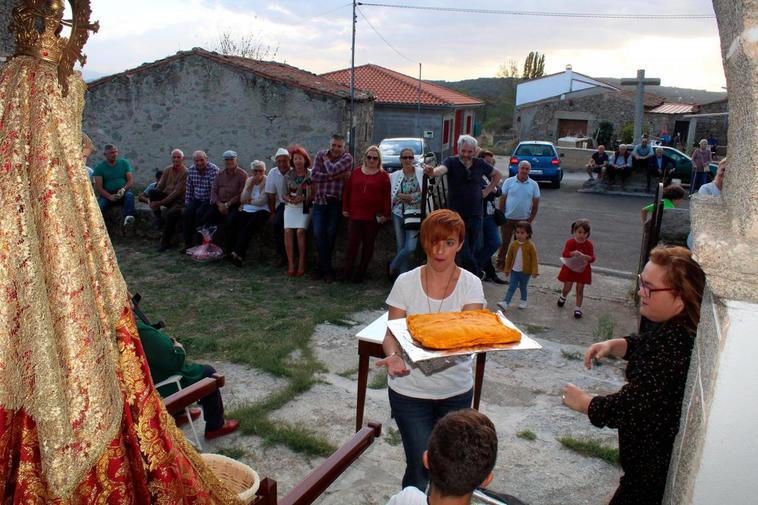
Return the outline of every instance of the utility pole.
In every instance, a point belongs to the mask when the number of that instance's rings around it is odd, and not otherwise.
[[[356,9],[357,0],[353,0],[352,5],[352,36],[351,59],[350,97],[349,121],[348,130],[348,141],[350,154],[354,159],[355,155],[355,150],[354,133],[355,135],[354,120],[355,92],[355,49],[356,27],[357,22]]]

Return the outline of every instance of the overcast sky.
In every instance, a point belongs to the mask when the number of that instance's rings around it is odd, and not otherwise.
[[[638,68],[645,68],[647,76],[661,78],[661,85],[720,91],[725,84],[716,20],[617,20],[531,17],[467,13],[432,12],[365,6],[360,8],[370,22],[404,57],[389,48],[358,13],[356,64],[375,63],[416,77],[420,61],[423,65],[423,79],[455,80],[495,76],[500,64],[514,58],[520,67],[530,49],[545,53],[546,73],[560,72],[570,63],[574,70],[595,77],[634,77]],[[264,43],[278,48],[277,60],[317,73],[350,67],[351,7],[349,0],[298,0],[276,1],[254,0],[131,0],[127,3],[110,0],[92,0],[93,19],[100,21],[100,32],[91,37],[85,49],[88,59],[84,77],[89,78],[116,73],[196,46],[211,48],[223,31],[239,36],[254,35]],[[713,14],[712,3],[706,0],[631,0],[616,2],[543,0],[538,2],[491,0],[452,1],[448,0],[406,0],[406,5],[498,9],[610,13]],[[403,3],[396,0],[376,3]]]

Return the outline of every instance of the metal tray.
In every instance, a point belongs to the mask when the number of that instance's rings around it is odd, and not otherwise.
[[[521,338],[520,342],[492,346],[464,348],[452,350],[435,350],[425,348],[417,344],[410,335],[405,318],[389,320],[387,326],[398,341],[403,350],[412,362],[416,362],[439,358],[485,352],[529,350],[542,349],[541,345],[524,333],[502,314],[499,310],[496,314],[504,325],[520,332]]]

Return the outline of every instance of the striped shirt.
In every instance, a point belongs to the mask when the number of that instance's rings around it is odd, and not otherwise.
[[[336,180],[330,180],[330,178],[351,171],[353,162],[352,157],[347,151],[337,161],[332,161],[326,157],[328,151],[324,150],[317,153],[312,170],[311,178],[314,184],[314,204],[327,204],[327,198],[333,198],[341,200],[345,181],[344,177]]]
[[[189,169],[185,197],[185,203],[189,204],[192,200],[197,200],[210,202],[212,184],[219,172],[218,166],[208,161],[205,171],[201,174],[194,164]]]

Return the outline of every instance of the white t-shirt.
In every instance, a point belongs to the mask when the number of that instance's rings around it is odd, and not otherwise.
[[[721,192],[714,182],[710,182],[701,186],[698,191],[698,193],[713,196],[720,196]]]
[[[427,498],[424,492],[423,492],[417,488],[411,486],[405,488],[399,493],[391,497],[387,504],[388,505],[427,505]]]
[[[395,282],[386,302],[388,305],[405,311],[407,315],[413,314],[461,311],[464,306],[470,304],[486,304],[481,280],[471,273],[463,269],[459,269],[460,275],[453,292],[445,300],[429,299],[422,287],[421,278],[422,267],[418,267],[413,270],[400,275]],[[397,393],[414,398],[431,399],[444,399],[464,393],[473,387],[473,381],[471,370],[473,355],[461,357],[459,362],[441,371],[427,375],[409,363],[410,375],[402,377],[389,377],[388,384]]]
[[[267,205],[244,204],[242,208],[243,212],[254,213],[260,211],[268,211],[269,209]],[[261,197],[261,192],[263,191],[260,184],[252,187],[251,196],[251,201],[259,201]]]
[[[512,268],[512,271],[519,272],[523,272],[523,260],[522,247],[518,246],[517,249]]]
[[[283,198],[286,192],[286,187],[285,176],[279,171],[278,167],[274,167],[268,173],[265,186],[265,192],[271,194],[276,194],[276,206],[284,202]]]

